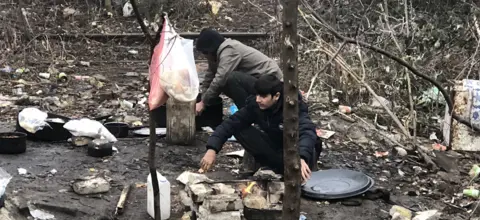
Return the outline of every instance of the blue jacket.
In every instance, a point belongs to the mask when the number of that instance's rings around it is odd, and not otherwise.
[[[261,110],[256,102],[256,96],[250,96],[247,100],[246,106],[235,113],[224,121],[218,126],[210,137],[207,142],[207,148],[215,150],[217,153],[222,149],[223,145],[236,131],[240,131],[254,123],[258,125],[262,131],[266,133],[278,151],[283,149],[283,95],[281,95],[279,101],[269,109]],[[308,106],[303,102],[301,94],[299,97],[299,115],[298,119],[299,123],[299,140],[298,144],[300,157],[308,163],[313,158],[313,154],[317,137],[316,132],[316,127],[308,116]]]

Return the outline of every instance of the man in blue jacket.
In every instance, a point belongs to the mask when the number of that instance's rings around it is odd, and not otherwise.
[[[246,105],[231,116],[215,129],[214,133],[209,138],[207,144],[207,151],[201,162],[201,169],[208,171],[214,163],[216,155],[221,150],[224,143],[233,135],[246,151],[254,157],[256,162],[268,167],[279,173],[283,173],[284,168],[283,157],[283,84],[278,78],[273,75],[264,75],[257,80],[254,85],[256,96],[251,96],[246,100]],[[305,182],[310,178],[311,170],[317,162],[321,149],[321,142],[316,133],[316,127],[308,116],[308,107],[303,101],[301,95],[299,95],[299,135],[298,150],[301,160],[301,167],[302,177]],[[251,125],[254,123],[259,126],[260,130]]]

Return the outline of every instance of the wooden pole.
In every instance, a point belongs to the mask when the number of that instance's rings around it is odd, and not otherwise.
[[[282,48],[282,67],[284,75],[284,103],[283,107],[284,127],[283,139],[284,143],[284,171],[285,189],[283,203],[283,214],[282,219],[299,219],[300,213],[300,183],[301,179],[300,160],[298,152],[298,95],[297,54],[298,53],[297,18],[298,0],[282,0],[284,10],[282,18],[283,30],[281,42],[284,44]]]
[[[156,125],[155,116],[153,111],[149,111],[149,128],[150,134],[148,162],[152,181],[153,194],[154,204],[154,212],[155,220],[161,220],[160,205],[159,201],[160,197],[158,181],[157,173],[155,163],[155,151],[157,138],[156,131]],[[148,32],[148,28],[145,25],[141,17],[135,0],[130,0],[133,9],[138,22],[147,39],[149,40],[151,49],[150,60],[152,59],[154,48],[160,39],[159,37],[163,28],[163,16],[161,22],[159,29],[157,33],[157,36],[154,41]]]

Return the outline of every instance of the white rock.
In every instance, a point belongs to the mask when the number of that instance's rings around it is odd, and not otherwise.
[[[224,183],[216,183],[218,184],[213,184],[212,188],[215,192],[217,194],[234,194],[235,192],[235,190],[232,186],[223,184]]]
[[[405,208],[400,206],[395,205],[390,209],[389,213],[392,217],[392,220],[411,220],[412,216],[412,212],[409,210]]]
[[[193,198],[194,202],[203,202],[207,196],[213,194],[213,189],[208,186],[205,184],[194,184],[192,185],[188,185],[187,187],[190,193],[191,193],[190,196],[191,197]]]
[[[204,202],[203,201],[203,206],[212,213],[215,213],[229,211],[237,211],[241,209],[243,209],[243,205],[242,201],[238,195],[234,194],[222,194],[218,195],[213,195],[207,196]]]
[[[400,157],[404,157],[408,155],[408,152],[404,149],[400,147],[395,147],[397,153]]]
[[[108,192],[110,189],[110,185],[108,181],[103,178],[99,177],[97,177],[92,179],[81,181],[75,182],[73,185],[73,189],[77,194],[84,195],[101,193]]]
[[[441,214],[442,213],[437,210],[427,210],[429,211],[417,212],[417,215],[412,219],[415,220],[436,220],[440,219]]]
[[[194,173],[187,171],[186,171],[179,175],[176,180],[180,182],[185,185],[194,184],[205,182],[209,182],[213,181],[206,176],[206,175]]]

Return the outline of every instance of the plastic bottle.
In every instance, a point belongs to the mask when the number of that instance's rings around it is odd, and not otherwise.
[[[480,191],[476,189],[464,189],[463,191],[463,195],[468,196],[474,198],[479,198],[480,194]]]
[[[157,176],[159,187],[159,194],[160,210],[156,211],[160,211],[162,220],[170,219],[171,203],[170,197],[171,193],[170,188],[171,186],[168,180],[157,171]],[[147,184],[147,211],[149,215],[153,218],[155,217],[154,214],[154,202],[153,187],[152,183],[151,174],[148,175]]]

